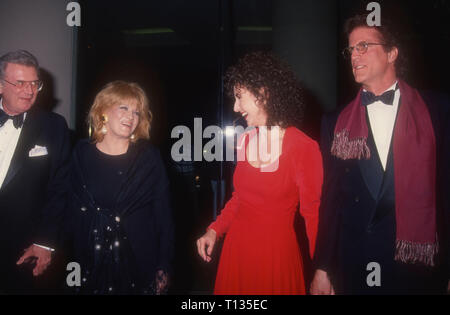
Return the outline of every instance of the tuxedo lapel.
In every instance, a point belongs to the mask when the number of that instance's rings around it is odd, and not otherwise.
[[[381,199],[386,192],[387,189],[390,188],[391,184],[394,180],[394,174],[393,145],[393,141],[391,141],[386,167],[386,170],[381,190],[379,195],[379,199]]]
[[[378,204],[377,209],[373,216],[371,220],[372,223],[375,224],[379,222],[388,215],[395,209],[395,197],[394,178],[394,174],[393,149],[391,144],[386,167],[386,171],[383,179],[383,183],[378,197]]]
[[[367,144],[370,150],[371,154],[369,159],[364,159],[358,160],[359,167],[367,187],[375,201],[378,200],[379,193],[383,183],[384,173],[373,136],[371,129],[370,124],[368,117],[366,117],[368,128],[368,135]]]
[[[38,137],[42,126],[39,121],[40,117],[38,112],[31,111],[28,112],[15,150],[7,173],[3,183],[2,187],[6,187],[11,180],[15,177],[19,170],[23,167],[24,163],[29,157],[29,151],[33,148]]]

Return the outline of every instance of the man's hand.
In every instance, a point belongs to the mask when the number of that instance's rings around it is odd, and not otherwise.
[[[335,295],[334,289],[329,279],[327,272],[319,269],[315,272],[314,278],[312,282],[310,287],[310,291],[311,295]]]
[[[47,268],[51,262],[51,251],[37,246],[36,245],[32,245],[26,249],[25,249],[24,253],[16,263],[18,265],[24,264],[22,263],[27,262],[34,260],[36,264],[33,270],[33,275],[38,276],[42,274]]]

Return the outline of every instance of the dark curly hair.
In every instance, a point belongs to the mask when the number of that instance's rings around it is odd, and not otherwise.
[[[267,117],[267,126],[278,126],[282,128],[286,128],[291,126],[300,127],[304,116],[304,94],[303,89],[295,74],[288,65],[280,60],[271,53],[265,52],[252,52],[239,59],[236,65],[230,67],[227,71],[225,77],[225,87],[228,95],[233,98],[234,96],[234,88],[242,87],[246,89],[256,97],[260,104],[263,104]]]
[[[346,20],[344,26],[344,32],[347,38],[347,40],[354,29],[361,27],[365,27],[374,28],[380,33],[381,39],[385,45],[383,46],[385,51],[388,52],[392,50],[395,46],[399,51],[399,53],[395,65],[396,72],[399,77],[405,77],[407,73],[407,59],[402,48],[403,48],[400,39],[401,37],[399,33],[398,28],[393,22],[393,21],[387,18],[383,18],[381,26],[367,26],[367,20],[368,14],[361,14],[352,17]]]

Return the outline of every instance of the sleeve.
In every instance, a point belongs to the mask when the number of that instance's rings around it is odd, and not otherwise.
[[[319,213],[319,222],[316,247],[313,262],[315,268],[330,272],[332,271],[335,261],[337,247],[337,243],[339,227],[339,218],[337,206],[338,202],[338,184],[337,180],[338,178],[336,170],[334,169],[335,163],[332,162],[334,158],[331,154],[331,145],[334,131],[331,127],[330,117],[326,116],[322,119],[320,147],[322,154],[323,160],[324,180],[322,192],[322,198]]]
[[[234,191],[230,199],[222,210],[220,214],[216,219],[207,229],[211,229],[215,231],[218,238],[223,237],[227,232],[238,210],[239,200],[237,193]],[[238,162],[246,160],[245,154],[248,141],[249,137],[255,134],[256,130],[255,129],[244,133],[239,136],[237,148],[237,158]]]
[[[299,192],[300,206],[299,210],[305,222],[306,234],[308,238],[311,258],[313,257],[315,248],[316,239],[319,216],[319,209],[321,197],[323,178],[322,159],[319,147],[315,141],[313,144],[308,146],[308,150],[303,150],[300,154],[300,158],[295,158],[295,178]]]
[[[231,199],[228,201],[218,217],[207,229],[213,229],[217,234],[217,238],[221,237],[226,234],[237,212],[239,203],[237,193],[233,192]]]
[[[53,249],[58,247],[60,240],[65,209],[67,205],[68,179],[71,145],[69,129],[63,117],[53,115],[54,123],[51,124],[53,128],[51,132],[54,138],[53,142],[49,145],[50,163],[50,172],[46,190],[46,202],[42,210],[40,222],[37,228],[34,243],[43,246],[49,247]]]
[[[167,273],[171,273],[171,265],[174,253],[174,228],[172,210],[170,203],[169,183],[164,164],[158,150],[156,153],[156,163],[155,168],[157,172],[154,184],[155,189],[154,205],[156,213],[158,225],[159,243],[158,263],[157,270],[162,270]]]

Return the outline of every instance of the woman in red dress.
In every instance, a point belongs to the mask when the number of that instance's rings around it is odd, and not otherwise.
[[[256,52],[247,55],[227,71],[226,88],[235,98],[234,111],[239,113],[246,119],[248,126],[257,127],[243,135],[238,143],[238,163],[233,178],[235,191],[216,221],[209,226],[206,233],[197,241],[198,254],[207,262],[211,261],[211,254],[217,239],[225,236],[215,284],[214,294],[306,294],[301,253],[294,228],[294,217],[298,208],[304,219],[311,257],[314,251],[318,220],[318,213],[322,183],[322,160],[318,145],[295,126],[299,126],[302,118],[303,108],[302,90],[292,71],[269,53]],[[270,160],[254,153],[261,143],[266,143]]]

